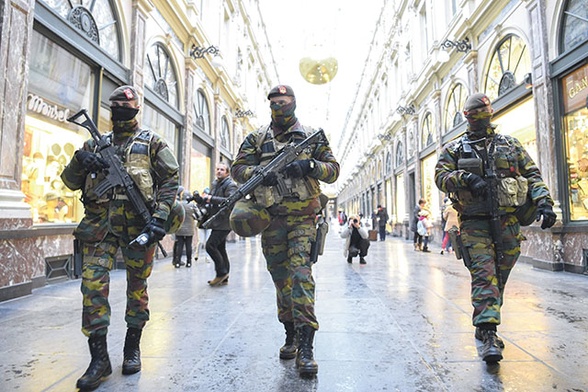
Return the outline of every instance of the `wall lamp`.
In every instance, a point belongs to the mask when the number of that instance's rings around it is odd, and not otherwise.
[[[449,49],[453,47],[459,52],[467,53],[468,52],[472,49],[472,46],[467,37],[466,38],[460,41],[454,41],[447,39],[440,45],[445,49]]]
[[[235,112],[235,116],[238,118],[253,116],[255,114],[250,110],[248,110],[244,111],[238,108],[237,108]]]
[[[204,57],[207,53],[212,55],[214,56],[218,56],[220,51],[218,48],[212,45],[207,48],[200,47],[193,44],[190,50],[190,56],[194,58],[195,59],[199,59]]]
[[[389,134],[378,134],[377,137],[382,141],[388,141],[392,140],[392,136]]]
[[[415,106],[411,104],[411,105],[407,107],[399,106],[398,105],[397,112],[401,114],[414,115],[416,112]]]

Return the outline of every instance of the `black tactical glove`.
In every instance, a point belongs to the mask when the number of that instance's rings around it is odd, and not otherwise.
[[[290,178],[300,178],[305,176],[312,170],[310,161],[312,160],[307,159],[303,160],[297,160],[291,163],[283,169]]]
[[[274,172],[267,172],[262,181],[262,185],[267,186],[273,186],[277,185],[278,181],[278,177],[276,173]]]
[[[198,204],[202,204],[204,200],[203,199],[196,190],[193,194],[192,196],[192,200],[193,200]]]
[[[81,165],[89,172],[97,172],[110,166],[107,161],[102,158],[96,154],[88,151],[82,150],[78,150],[75,155],[76,158]]]
[[[537,210],[537,216],[536,220],[537,222],[542,218],[543,218],[541,226],[541,229],[544,229],[552,227],[555,224],[557,216],[553,211],[552,206],[545,202],[539,204]]]
[[[468,173],[464,179],[470,191],[474,197],[481,197],[486,195],[488,189],[488,185],[479,175],[472,173]]]
[[[152,218],[148,224],[143,229],[142,233],[146,234],[149,238],[146,245],[152,244],[161,241],[165,237],[166,233],[164,226],[165,222],[161,219],[157,218]]]

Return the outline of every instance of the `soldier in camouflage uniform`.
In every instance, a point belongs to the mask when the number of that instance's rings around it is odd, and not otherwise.
[[[140,109],[139,98],[135,89],[130,86],[123,86],[114,90],[110,97],[113,127],[113,132],[102,137],[110,138],[117,150],[123,164],[141,192],[147,204],[153,207],[152,220],[146,224],[135,211],[132,203],[127,197],[123,189],[116,188],[99,198],[93,190],[96,185],[104,179],[104,169],[109,165],[96,153],[94,140],[90,138],[76,154],[60,176],[71,190],[82,190],[85,216],[74,231],[75,238],[82,242],[83,264],[81,289],[83,297],[82,332],[88,337],[92,360],[86,372],[77,382],[77,387],[83,390],[95,389],[101,382],[102,378],[112,373],[106,345],[106,335],[110,323],[109,286],[109,273],[115,262],[117,250],[121,249],[127,272],[127,302],[125,319],[128,327],[125,341],[122,374],[133,374],[141,370],[139,343],[142,330],[149,318],[147,280],[151,273],[156,243],[166,235],[165,225],[175,200],[178,184],[178,162],[163,138],[150,131],[140,129],[136,116]],[[150,237],[146,246],[128,245],[143,232]]]
[[[262,246],[268,269],[275,284],[277,295],[278,318],[286,329],[286,343],[280,350],[280,359],[291,359],[295,358],[301,376],[317,374],[318,366],[313,358],[312,345],[315,332],[319,327],[314,310],[315,288],[310,259],[311,242],[316,236],[315,218],[321,207],[319,200],[320,189],[319,180],[332,184],[339,176],[339,167],[329,145],[325,143],[311,147],[285,168],[284,173],[270,172],[264,179],[263,184],[254,191],[256,201],[266,207],[271,216],[271,224],[262,234]],[[295,116],[296,101],[291,87],[280,85],[273,88],[268,95],[272,116],[271,124],[249,134],[242,143],[232,167],[232,176],[238,182],[245,183],[260,166],[264,166],[274,158],[278,150],[287,142],[299,142],[312,134],[314,130],[302,126]],[[299,336],[299,345],[294,341],[297,332]]]
[[[468,124],[466,134],[461,138],[447,144],[443,149],[435,169],[435,182],[440,190],[449,194],[459,215],[461,238],[463,243],[462,252],[469,254],[470,261],[467,266],[471,275],[471,299],[473,307],[473,324],[476,328],[475,337],[483,342],[481,354],[484,361],[492,364],[501,360],[504,343],[495,333],[501,321],[501,307],[503,303],[504,286],[520,254],[520,243],[524,238],[520,231],[520,224],[516,214],[517,208],[529,197],[537,208],[537,220],[543,219],[541,229],[552,227],[556,220],[551,196],[538,168],[519,141],[513,137],[495,133],[496,126],[490,123],[493,111],[487,95],[476,93],[467,99],[464,110]],[[491,229],[491,212],[490,183],[495,183],[502,240],[503,257],[499,264],[500,276],[496,275],[496,251]],[[496,182],[490,180],[489,172],[496,173]]]

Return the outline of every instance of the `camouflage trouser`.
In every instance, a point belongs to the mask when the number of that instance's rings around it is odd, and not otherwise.
[[[461,224],[461,235],[464,246],[469,251],[471,262],[469,269],[471,276],[471,298],[473,309],[473,325],[477,326],[483,323],[500,324],[501,320],[500,312],[503,301],[504,287],[508,279],[510,272],[514,266],[520,254],[520,241],[525,238],[520,234],[520,225],[514,216],[508,215],[502,218],[502,238],[504,258],[500,264],[501,286],[499,287],[495,269],[495,251],[490,232],[490,220],[464,220]]]
[[[262,246],[268,269],[272,277],[276,290],[277,297],[278,317],[280,322],[294,322],[296,326],[308,325],[315,329],[320,328],[314,312],[315,292],[315,284],[312,274],[310,258],[311,240],[316,237],[316,227],[314,221],[314,216],[304,216],[281,215],[272,217],[271,225],[262,233]]]
[[[147,286],[147,278],[151,275],[154,254],[156,245],[154,244],[147,248],[128,248],[126,243],[121,243],[120,239],[109,232],[101,243],[83,243],[83,259],[81,291],[83,296],[82,332],[87,336],[96,335],[105,335],[110,322],[111,309],[108,301],[110,280],[109,271],[113,268],[117,251],[120,246],[126,267],[127,283],[126,292],[127,296],[126,315],[125,319],[128,327],[142,329],[149,318]]]

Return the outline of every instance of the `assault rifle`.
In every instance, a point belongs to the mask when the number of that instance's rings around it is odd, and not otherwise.
[[[311,145],[322,142],[326,143],[327,141],[323,130],[319,128],[319,130],[297,144],[293,143],[288,144],[278,151],[277,155],[265,166],[262,167],[253,174],[251,178],[238,188],[236,192],[224,200],[219,206],[219,210],[201,225],[202,228],[207,229],[211,223],[227,210],[230,210],[238,201],[254,191],[257,187],[261,185],[264,179],[269,172],[274,172],[279,173],[289,164],[293,162],[303,151]]]
[[[83,109],[67,119],[67,121],[83,127],[89,131],[97,146],[98,153],[109,165],[108,169],[104,169],[105,179],[98,184],[93,190],[99,198],[108,191],[119,186],[123,188],[127,197],[132,203],[135,210],[146,224],[152,219],[151,213],[145,202],[141,193],[133,180],[125,169],[119,157],[116,153],[115,148],[107,139],[101,136],[95,124],[89,116],[86,109]],[[149,242],[149,237],[146,233],[142,233],[129,244],[137,243],[140,245],[145,245]],[[159,248],[163,255],[167,258],[167,254],[159,242],[158,244]],[[78,120],[80,117],[84,117],[85,121]]]
[[[494,161],[495,137],[491,143],[488,151],[486,165],[486,178],[488,181],[488,187],[490,207],[491,216],[490,223],[490,233],[494,244],[495,254],[495,274],[497,279],[498,287],[502,290],[502,279],[500,267],[504,259],[504,254],[502,232],[501,218],[499,213],[498,190],[497,178],[494,165]]]

